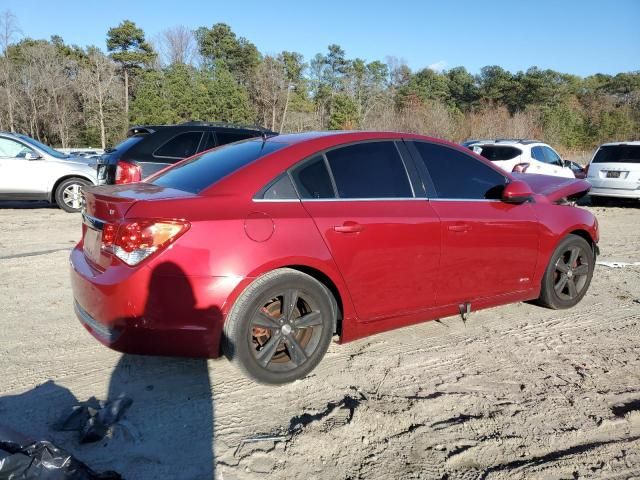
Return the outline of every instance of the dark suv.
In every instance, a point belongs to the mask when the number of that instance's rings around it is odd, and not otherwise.
[[[259,127],[251,127],[225,123],[195,122],[187,122],[182,124],[174,125],[135,126],[128,130],[126,139],[116,146],[107,150],[98,161],[98,184],[117,184],[137,182],[176,162],[200,152],[222,145],[262,135],[272,136],[278,133]]]

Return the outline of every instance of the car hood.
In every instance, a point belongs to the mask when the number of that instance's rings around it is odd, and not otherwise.
[[[556,202],[566,198],[576,200],[587,194],[591,187],[590,183],[584,180],[553,176],[536,174],[522,174],[512,173],[514,179],[526,182],[535,194],[543,195],[551,202]]]
[[[67,163],[71,163],[88,165],[94,167],[98,164],[96,158],[89,158],[78,156],[70,156],[62,159],[54,159],[57,161]]]

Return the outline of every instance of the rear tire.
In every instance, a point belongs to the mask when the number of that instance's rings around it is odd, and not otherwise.
[[[327,350],[333,336],[336,317],[335,299],[330,291],[313,277],[293,269],[283,268],[262,275],[249,285],[236,301],[225,322],[222,348],[225,356],[248,376],[259,383],[268,384],[284,384],[304,377],[320,362]]]
[[[73,178],[66,179],[59,184],[54,194],[55,203],[63,210],[70,213],[80,212],[84,205],[84,195],[82,191],[84,187],[92,184],[85,179],[73,177]]]
[[[592,278],[595,262],[595,258],[592,246],[582,237],[570,234],[561,241],[551,257],[542,281],[541,292],[538,303],[551,309],[566,309],[574,306],[581,301],[588,289]]]

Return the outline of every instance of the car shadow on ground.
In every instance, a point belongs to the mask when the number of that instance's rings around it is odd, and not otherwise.
[[[623,208],[640,209],[640,200],[632,199],[614,198],[612,197],[599,200],[600,203],[595,204],[595,206],[591,196],[585,196],[576,203],[580,206],[597,207]]]
[[[114,470],[127,479],[155,479],[159,478],[210,479],[214,477],[214,412],[213,397],[207,359],[198,359],[123,354],[111,372],[106,398],[101,398],[103,390],[94,393],[97,399],[107,401],[127,397],[133,400],[131,406],[103,439],[94,443],[80,443],[80,433],[55,431],[53,427],[75,405],[88,400],[93,395],[91,378],[97,377],[96,383],[102,383],[94,365],[88,382],[82,385],[82,394],[72,392],[62,385],[64,378],[50,380],[28,391],[15,395],[4,395],[0,391],[0,424],[35,440],[49,440],[70,453],[96,471]],[[150,281],[145,313],[164,311],[172,315],[182,315],[195,323],[221,319],[221,312],[217,307],[198,309],[189,279],[176,264],[165,262],[155,268]],[[171,276],[171,282],[166,282],[166,276]]]
[[[0,203],[0,209],[40,209],[42,208],[55,209],[59,208],[54,203],[50,203],[46,201],[30,201],[2,200]]]

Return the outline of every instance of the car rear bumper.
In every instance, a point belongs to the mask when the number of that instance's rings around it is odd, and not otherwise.
[[[623,198],[640,199],[640,188],[631,189],[625,188],[609,188],[592,186],[589,192],[589,195],[596,196],[601,196]]]
[[[70,255],[71,281],[76,315],[85,328],[99,341],[110,348],[124,353],[175,356],[215,358],[220,355],[221,336],[224,320],[223,309],[228,298],[242,279],[234,277],[189,277],[176,265],[170,262],[158,263],[153,268],[146,266],[131,268],[124,265],[99,271],[87,261],[81,247],[76,247]]]

